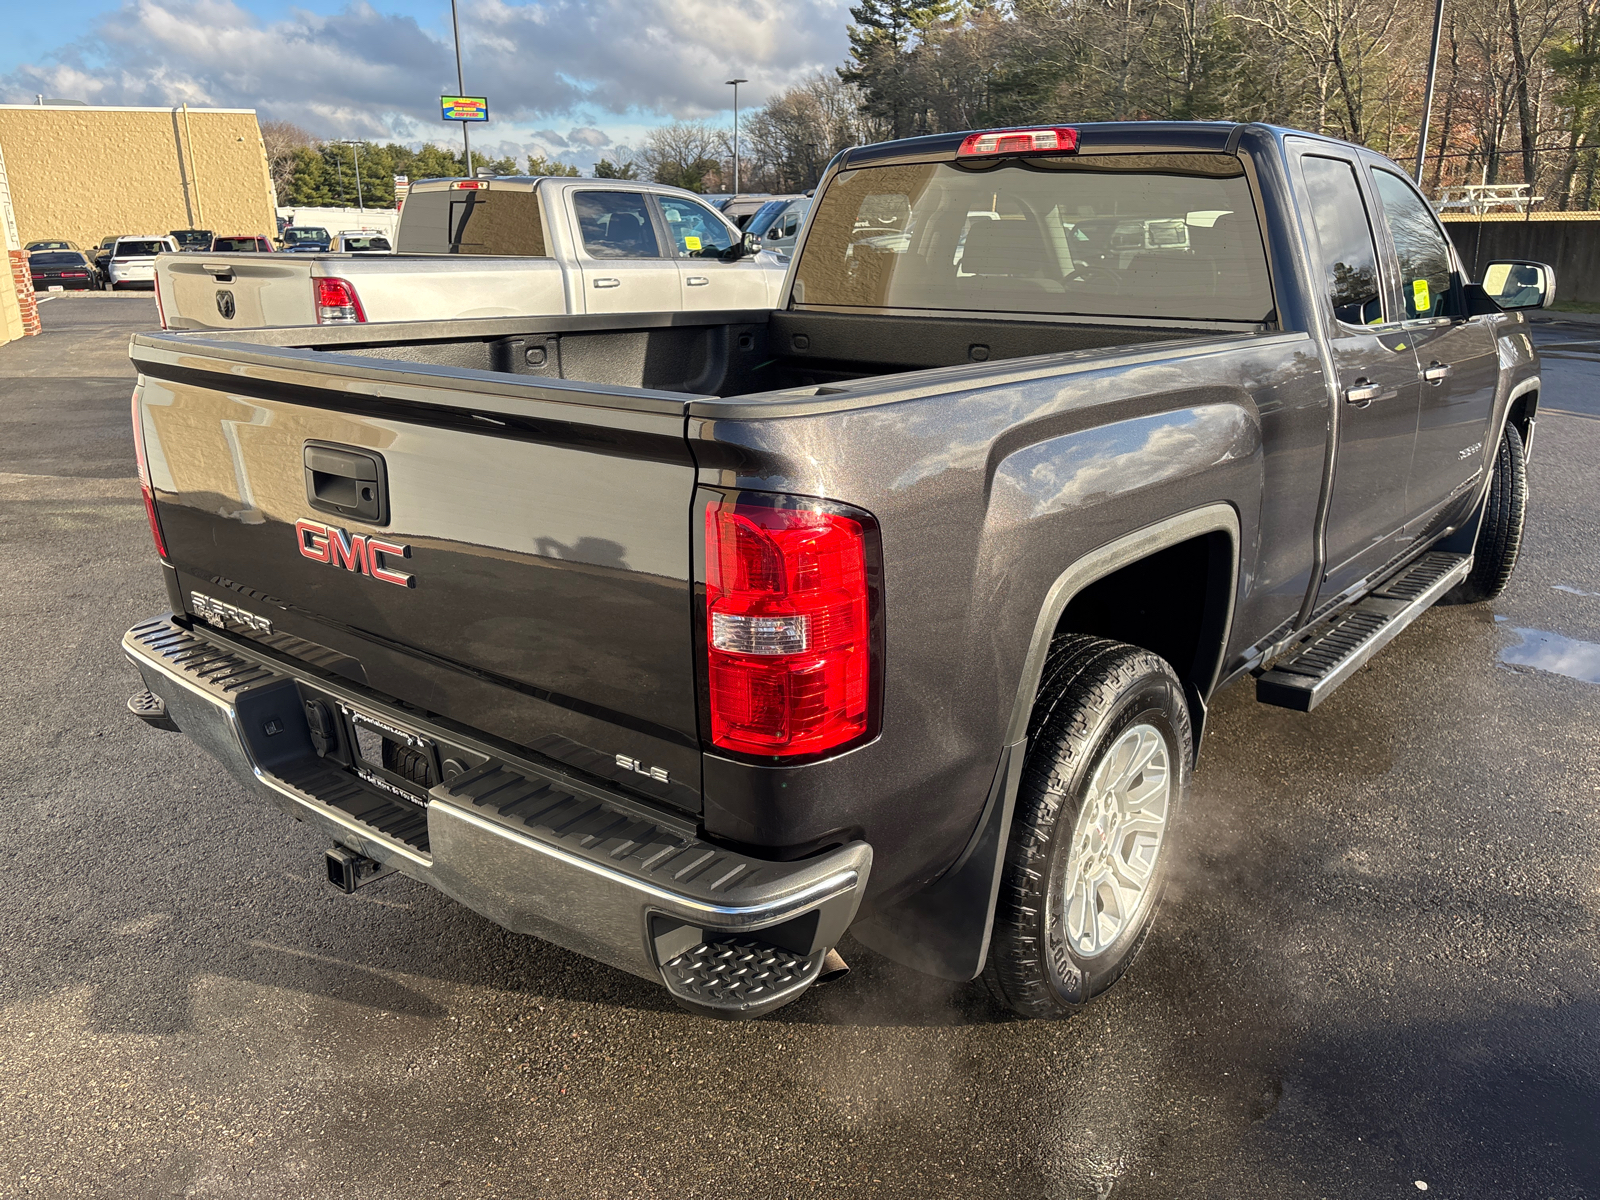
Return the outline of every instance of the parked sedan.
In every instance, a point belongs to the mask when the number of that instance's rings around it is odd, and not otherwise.
[[[70,290],[100,290],[101,282],[98,270],[83,253],[75,250],[39,250],[28,255],[33,287],[36,292]]]
[[[209,248],[211,253],[270,253],[275,251],[272,242],[268,237],[261,235],[239,235],[235,236],[217,236],[212,242]]]
[[[108,266],[108,277],[111,288],[116,291],[124,287],[154,288],[154,265],[156,256],[163,253],[175,253],[179,249],[173,238],[165,236],[120,237],[113,247]]]

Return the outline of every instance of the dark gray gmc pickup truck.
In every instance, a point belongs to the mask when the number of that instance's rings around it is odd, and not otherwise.
[[[1136,956],[1160,900],[1211,695],[1250,674],[1261,702],[1309,711],[1432,603],[1484,601],[1503,589],[1518,555],[1540,370],[1522,313],[1553,296],[1553,274],[1539,263],[1496,263],[1472,283],[1423,197],[1392,161],[1360,147],[1258,124],[1119,123],[925,137],[842,152],[824,175],[776,311],[535,317],[134,337],[138,461],[172,611],[129,630],[123,645],[148,687],[129,706],[152,725],[182,730],[228,765],[250,792],[323,831],[330,881],[349,891],[398,870],[504,924],[662,983],[686,1007],[736,1017],[768,1012],[843,968],[835,946],[845,932],[893,959],[949,980],[984,978],[999,1000],[1030,1017],[1068,1014],[1114,982]]]

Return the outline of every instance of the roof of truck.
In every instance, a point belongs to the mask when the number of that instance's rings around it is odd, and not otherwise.
[[[1114,153],[1223,153],[1236,133],[1248,127],[1343,145],[1349,144],[1326,136],[1260,124],[1247,125],[1232,121],[1126,121],[1122,122],[1066,122],[1014,128],[1070,128],[1078,132],[1077,154]],[[962,143],[970,134],[993,130],[968,130],[871,144],[844,151],[840,169],[900,162],[954,160]]]

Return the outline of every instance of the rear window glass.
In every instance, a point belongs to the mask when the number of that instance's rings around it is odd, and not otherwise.
[[[252,237],[224,237],[215,239],[211,249],[215,252],[260,252],[267,249],[262,240]]]
[[[531,190],[492,187],[467,191],[451,189],[412,191],[405,201],[396,240],[396,252],[406,254],[501,255],[547,257],[541,209],[537,193]]]
[[[326,228],[316,227],[290,227],[283,232],[283,239],[286,244],[293,245],[304,243],[325,243],[329,241],[330,236]]]
[[[388,239],[382,236],[344,236],[341,240],[341,245],[343,249],[354,252],[359,251],[390,251],[392,247]]]
[[[120,258],[133,257],[147,257],[169,252],[169,247],[165,242],[158,240],[125,240],[118,243],[114,252],[114,257]]]
[[[85,261],[80,254],[73,252],[37,252],[30,255],[29,260],[32,266],[50,267],[57,266],[83,266]]]
[[[946,163],[864,168],[837,175],[817,207],[796,277],[796,301],[809,305],[951,310],[1263,322],[1273,310],[1268,270],[1252,197],[1239,160],[1229,155],[1098,155],[1008,162],[975,168]]]

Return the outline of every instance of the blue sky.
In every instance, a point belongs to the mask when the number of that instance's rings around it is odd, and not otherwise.
[[[0,0],[0,102],[32,102],[36,94],[107,104],[174,104],[256,108],[262,118],[291,120],[319,136],[458,144],[460,127],[437,120],[437,97],[456,88],[448,0],[276,4],[253,0],[56,0],[51,5]],[[498,154],[542,153],[585,167],[622,144],[637,145],[651,127],[673,118],[730,120],[731,90],[722,81],[741,75],[752,82],[739,90],[742,108],[843,60],[846,49],[847,0],[460,0],[467,92],[490,96],[491,123],[474,127],[474,147]]]

